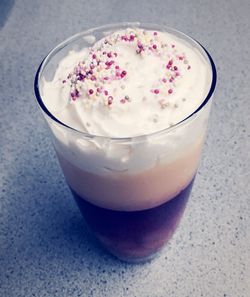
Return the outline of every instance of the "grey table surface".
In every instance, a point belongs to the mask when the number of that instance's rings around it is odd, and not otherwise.
[[[143,1],[111,1],[23,0],[0,0],[0,7],[0,161],[0,296],[6,297],[11,296],[148,296],[152,297],[173,296],[250,297],[250,155],[250,10],[250,0],[194,1],[169,0]],[[153,262],[141,265],[133,265],[120,262],[101,249],[90,234],[69,192],[57,162],[46,124],[35,101],[33,90],[33,81],[36,70],[44,55],[59,42],[76,32],[98,25],[128,20],[164,24],[181,30],[201,41],[209,50],[216,62],[218,73],[218,84],[200,168],[194,186],[192,196],[180,225],[172,240]]]

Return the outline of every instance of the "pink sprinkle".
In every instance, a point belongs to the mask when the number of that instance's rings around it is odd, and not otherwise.
[[[168,81],[166,80],[168,79],[164,78],[161,80],[165,83]]]
[[[66,80],[63,80],[62,82],[63,84],[66,83]]]
[[[153,35],[156,36],[157,34],[157,32],[154,32]]]
[[[117,53],[115,51],[114,56],[117,57]]]
[[[157,49],[157,45],[155,44],[151,47],[153,47],[153,49]]]
[[[110,58],[112,57],[112,53],[110,52],[106,55]]]
[[[79,92],[76,88],[72,93],[71,91],[71,96],[72,100],[74,100],[75,101],[78,96],[79,98]]]
[[[91,96],[94,92],[93,89],[89,89],[89,93]]]
[[[124,69],[121,74],[122,79],[124,76],[126,76],[127,73]]]
[[[104,90],[104,95],[108,96],[106,95],[108,95],[108,91],[106,90]]]
[[[119,71],[116,71],[116,77],[120,77],[120,75],[121,75]]]
[[[143,46],[141,42],[139,41],[137,45],[139,49],[143,49]]]
[[[122,104],[126,103],[126,100],[125,99],[121,99],[120,101]]]
[[[173,82],[173,78],[171,77],[169,80],[170,84],[171,83]]]
[[[160,90],[159,92],[159,89],[155,89],[154,92],[155,94],[159,94]]]
[[[130,37],[129,41],[134,41],[135,36],[134,35],[130,35]]]
[[[175,48],[175,46],[176,45],[172,44],[172,48]]]
[[[96,59],[96,55],[94,53],[92,56],[93,59]]]
[[[128,37],[124,35],[125,36],[121,36],[121,39],[125,41],[128,41]]]
[[[82,81],[84,80],[86,76],[80,73],[78,76],[78,78],[81,82]]]
[[[170,69],[173,63],[173,62],[172,58],[171,60],[169,60],[167,65],[166,66],[167,69]]]
[[[109,78],[107,76],[102,79],[107,80],[109,79]]]
[[[170,88],[168,91],[169,94],[172,94],[173,92],[172,88],[171,90]]]
[[[177,70],[177,72],[175,72],[176,77],[181,75],[180,74]]]
[[[190,64],[187,68],[189,71],[191,68]]]
[[[178,67],[176,66],[174,66],[174,70],[177,71],[178,69]]]
[[[115,66],[115,69],[119,69],[120,68],[117,64],[117,66]]]
[[[110,61],[106,61],[105,64],[107,67],[113,66],[111,65],[115,62],[112,60]]]
[[[99,93],[101,93],[101,90],[102,89],[98,88],[95,90]]]
[[[108,99],[108,105],[111,105],[113,101],[113,97],[111,96],[109,96]]]
[[[106,55],[106,51],[103,51],[103,55]]]
[[[183,60],[184,59],[183,56],[179,56],[179,60]]]

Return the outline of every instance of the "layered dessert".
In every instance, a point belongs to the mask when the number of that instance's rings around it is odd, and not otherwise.
[[[51,79],[43,78],[41,82],[41,96],[46,108],[57,121],[48,120],[54,135],[56,151],[66,179],[85,219],[99,240],[115,255],[126,260],[135,261],[148,258],[159,250],[171,237],[177,226],[185,208],[197,168],[206,127],[210,104],[206,104],[200,111],[196,112],[205,100],[211,86],[212,76],[210,63],[201,48],[192,40],[177,34],[132,27],[103,33],[103,37],[96,40],[95,36],[88,36],[89,46],[72,48],[65,56],[61,58]]]

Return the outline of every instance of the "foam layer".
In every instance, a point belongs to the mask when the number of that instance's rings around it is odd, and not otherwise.
[[[112,137],[128,137],[147,134],[164,129],[181,121],[194,111],[199,106],[206,96],[211,83],[211,71],[206,60],[198,50],[185,41],[169,33],[142,30],[137,28],[128,28],[128,29],[115,32],[98,41],[91,48],[85,48],[78,52],[70,51],[67,56],[63,58],[59,64],[52,81],[43,81],[42,95],[46,106],[58,119],[69,126],[81,131],[96,135]]]
[[[193,147],[186,150],[185,154],[173,162],[164,164],[164,162],[142,172],[131,174],[131,172],[110,172],[110,174],[94,174],[84,171],[77,166],[66,160],[64,156],[57,152],[60,163],[67,181],[71,187],[79,196],[83,197],[94,205],[109,209],[125,211],[131,211],[149,209],[160,205],[170,200],[181,192],[193,179],[197,169],[202,145],[202,142],[198,142]]]

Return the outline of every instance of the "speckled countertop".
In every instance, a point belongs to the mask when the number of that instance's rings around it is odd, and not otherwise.
[[[250,0],[194,1],[169,0],[143,1],[110,1],[26,0],[0,0],[0,7],[0,196],[0,296],[6,297],[55,296],[86,296],[191,297],[250,297],[250,290],[250,130]],[[179,29],[201,41],[210,51],[217,65],[219,79],[209,127],[208,136],[192,196],[180,225],[172,240],[155,261],[143,265],[131,265],[120,262],[99,248],[86,227],[66,185],[56,159],[46,124],[35,102],[33,91],[33,80],[37,67],[48,50],[67,37],[88,27],[125,20],[151,22],[163,24]]]

